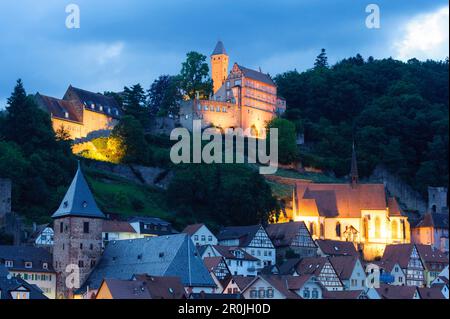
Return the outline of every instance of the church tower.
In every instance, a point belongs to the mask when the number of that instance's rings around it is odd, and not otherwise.
[[[73,292],[83,284],[100,258],[102,251],[102,224],[105,216],[98,207],[83,175],[79,163],[78,169],[74,178],[58,209],[52,216],[54,220],[54,233],[53,264],[54,268],[57,273],[57,298],[72,298]]]
[[[227,78],[228,74],[229,58],[223,45],[222,41],[218,41],[214,50],[211,56],[211,63],[213,86],[213,92],[216,93],[222,86],[225,82]]]
[[[355,144],[353,143],[352,151],[351,166],[350,176],[351,178],[351,183],[352,187],[356,187],[356,186],[358,183],[359,178],[358,174],[357,161],[356,155]]]

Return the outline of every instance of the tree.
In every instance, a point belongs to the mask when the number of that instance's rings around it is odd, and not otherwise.
[[[203,55],[197,52],[188,52],[187,55],[186,61],[182,63],[182,68],[180,74],[181,87],[185,93],[190,99],[194,99],[198,91],[201,98],[207,98],[212,92],[212,81],[209,77],[209,68],[206,62],[206,56]]]
[[[130,115],[125,115],[120,121],[113,130],[110,138],[112,142],[108,142],[108,148],[111,148],[114,155],[118,157],[120,162],[127,163],[146,163],[148,159],[148,146],[144,136],[144,131],[142,126],[139,121]]]
[[[70,132],[65,128],[63,124],[55,131],[56,139],[58,141],[66,141],[70,140],[71,136],[70,137]]]
[[[298,148],[297,143],[297,136],[295,126],[295,124],[285,119],[279,118],[275,118],[267,124],[268,138],[270,138],[270,129],[274,128],[278,129],[278,150],[279,162],[282,164],[289,164],[297,161],[299,156]]]
[[[140,84],[136,84],[130,87],[124,87],[123,97],[122,98],[124,111],[126,115],[132,116],[140,122],[143,127],[145,127],[149,124],[150,118],[150,113],[148,108],[146,104],[146,96],[144,90]]]
[[[154,114],[160,117],[174,116],[178,115],[179,111],[179,105],[182,98],[182,94],[180,88],[180,78],[175,76],[166,75],[162,75],[153,82],[148,92],[148,104],[152,114]]]
[[[197,165],[186,165],[178,168],[168,188],[168,203],[173,209],[193,222],[211,220],[220,225],[247,225],[259,223],[265,223],[270,219],[276,219],[280,210],[277,201],[273,196],[270,187],[265,180],[258,172],[244,165],[232,164],[201,164]]]
[[[326,50],[323,48],[322,47],[321,52],[317,57],[315,61],[314,66],[315,69],[319,69],[328,68],[328,59],[326,54]]]

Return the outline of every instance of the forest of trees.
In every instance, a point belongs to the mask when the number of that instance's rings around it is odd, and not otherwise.
[[[448,185],[449,104],[448,61],[429,61],[421,62],[415,59],[403,62],[392,59],[377,60],[371,57],[365,60],[359,55],[343,60],[333,66],[329,67],[324,49],[315,62],[313,68],[304,72],[290,71],[276,76],[276,81],[280,95],[286,98],[288,107],[285,117],[296,124],[296,129],[304,132],[307,146],[301,149],[300,159],[306,164],[332,171],[338,176],[343,176],[349,173],[352,142],[356,142],[360,172],[363,177],[369,176],[377,164],[381,164],[423,193],[428,185],[439,186]]]

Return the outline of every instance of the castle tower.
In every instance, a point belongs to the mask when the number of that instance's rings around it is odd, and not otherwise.
[[[443,187],[428,187],[428,208],[429,212],[434,213],[440,213],[444,212],[447,207],[447,188]]]
[[[102,251],[102,224],[105,216],[97,206],[93,196],[83,175],[79,164],[78,169],[74,178],[58,209],[52,216],[54,220],[54,235],[53,264],[54,268],[57,273],[57,298],[71,298],[74,291],[82,285],[100,258]]]
[[[229,58],[223,45],[222,41],[218,41],[214,50],[211,56],[211,63],[213,86],[213,92],[216,93],[222,86],[225,82],[227,78],[228,74]]]
[[[352,187],[355,187],[358,183],[359,178],[358,173],[357,160],[356,155],[355,144],[353,143],[352,151],[351,168],[350,174]]]

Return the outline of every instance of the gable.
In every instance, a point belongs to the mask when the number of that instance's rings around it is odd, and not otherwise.
[[[262,226],[261,226],[259,230],[258,230],[248,246],[250,247],[263,248],[261,247],[268,248],[274,248],[274,246],[267,233]]]

